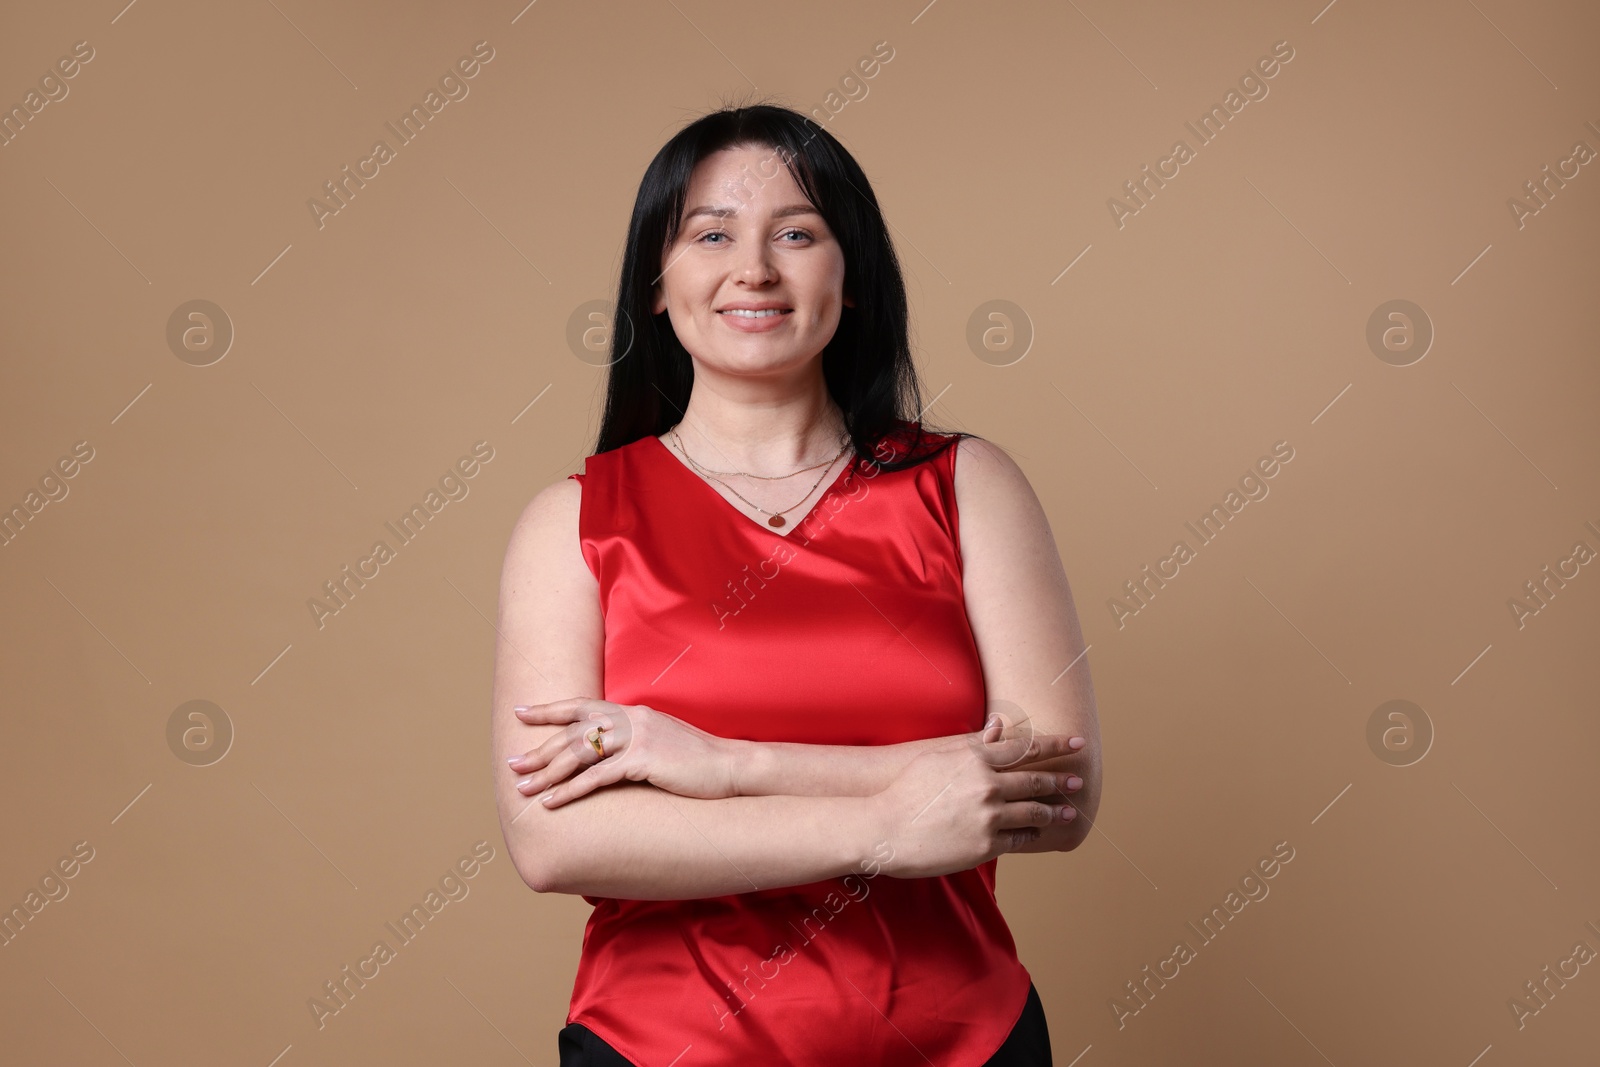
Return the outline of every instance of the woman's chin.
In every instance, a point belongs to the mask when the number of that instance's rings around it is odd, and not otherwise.
[[[815,358],[815,354],[797,354],[790,351],[776,351],[766,347],[752,345],[720,350],[708,358],[696,357],[697,368],[703,368],[711,373],[742,377],[783,377],[804,369]]]

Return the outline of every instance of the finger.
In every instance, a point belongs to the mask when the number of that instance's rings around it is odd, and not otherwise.
[[[1001,798],[1007,801],[1038,799],[1059,803],[1067,799],[1068,795],[1082,788],[1083,780],[1080,776],[1067,771],[1050,771],[1039,769],[1013,769],[997,773],[997,783]]]
[[[572,754],[563,749],[543,768],[530,771],[516,783],[516,788],[525,795],[534,795],[552,785],[562,782],[575,772],[583,770],[585,766]]]
[[[973,731],[979,740],[988,743],[1005,739],[1008,727],[1004,718],[998,714],[990,714],[985,719],[982,725],[977,731]]]
[[[999,837],[999,854],[1016,851],[1036,840],[1042,834],[1042,830],[1038,828],[1020,828],[1001,831]]]
[[[516,788],[525,795],[532,796],[550,786],[561,782],[576,770],[582,769],[569,757],[563,753],[544,768],[534,772],[529,772],[516,783]]]
[[[1044,828],[1053,825],[1071,822],[1077,817],[1077,808],[1069,801],[1058,804],[1032,799],[1009,802],[1003,805],[996,829],[1014,829],[1028,827]]]
[[[592,766],[614,752],[606,746],[614,739],[606,726],[610,721],[609,717],[598,712],[567,728],[570,735],[568,750],[579,763],[585,766]],[[602,752],[597,752],[589,738],[598,728]]]
[[[547,766],[569,747],[569,734],[573,727],[569,726],[566,730],[559,731],[544,740],[540,745],[520,756],[508,761],[511,768],[521,774],[531,773]],[[570,768],[560,776],[570,772]]]
[[[1031,738],[1021,757],[1010,766],[1018,766],[1066,756],[1088,756],[1084,749],[1088,743],[1082,736],[1064,734],[1040,734]]]
[[[594,696],[571,696],[559,701],[550,701],[545,704],[517,704],[512,710],[518,718],[526,723],[571,723],[594,713],[595,707],[605,707],[606,701]]]
[[[618,761],[604,761],[585,770],[569,781],[542,795],[539,800],[546,808],[554,808],[585,795],[600,787],[613,783],[621,779],[623,772]]]
[[[531,724],[563,724],[575,721],[580,717],[584,705],[592,699],[587,697],[574,697],[536,705],[518,705],[513,708],[514,713],[521,721]]]
[[[546,762],[552,764],[565,757],[570,761],[565,767],[560,777],[564,777],[575,769],[595,764],[601,758],[586,738],[596,727],[596,723],[587,718],[572,723],[546,740],[539,748]]]
[[[1012,767],[1032,759],[1043,758],[1030,755],[1036,743],[1032,735],[1014,734],[1005,737],[1003,726],[998,732],[986,727],[978,736],[978,742],[974,747],[977,753],[987,764],[997,769]]]
[[[533,776],[518,782],[517,786],[526,796],[549,784],[560,782],[575,772],[598,762],[598,756],[584,737],[590,726],[583,721],[570,725],[553,736],[522,760],[512,764],[512,769],[519,773]]]
[[[547,741],[536,748],[527,751],[520,755],[514,756],[508,759],[508,765],[519,774],[529,774],[546,766],[554,755],[558,753],[561,749],[551,747]]]
[[[571,752],[562,751],[541,771],[530,774],[517,783],[516,788],[525,795],[531,796],[563,782],[573,775],[581,772],[594,765],[592,748],[589,752],[591,762],[585,763]]]

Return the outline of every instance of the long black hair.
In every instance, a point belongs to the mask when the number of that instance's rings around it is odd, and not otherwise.
[[[825,386],[843,416],[856,456],[884,471],[898,470],[934,457],[967,433],[949,430],[950,440],[937,442],[923,434],[921,387],[909,348],[907,298],[899,263],[873,190],[859,164],[833,136],[811,119],[782,106],[758,104],[724,108],[696,119],[673,136],[656,154],[640,181],[628,232],[614,311],[606,401],[595,454],[599,454],[666,431],[682,418],[692,389],[693,365],[665,313],[652,312],[653,290],[661,275],[664,250],[675,240],[692,173],[699,162],[721,149],[749,145],[772,149],[839,241],[845,262],[844,292],[854,298],[854,306],[842,307],[839,325],[822,353]]]

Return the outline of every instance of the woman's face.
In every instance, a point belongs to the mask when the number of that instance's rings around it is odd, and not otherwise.
[[[656,283],[653,312],[667,311],[678,340],[700,365],[731,375],[752,376],[793,373],[819,354],[836,331],[842,306],[854,306],[843,294],[845,264],[842,251],[821,215],[807,200],[775,150],[761,145],[726,149],[702,160],[692,175],[676,240],[664,250],[661,279]]]

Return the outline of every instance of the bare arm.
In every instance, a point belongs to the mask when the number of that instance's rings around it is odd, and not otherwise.
[[[1016,852],[1068,851],[1086,839],[1099,806],[1102,778],[1098,716],[1084,640],[1069,585],[1045,512],[1022,471],[1003,449],[980,439],[961,439],[956,467],[956,486],[966,608],[982,661],[988,700],[1016,704],[1033,733],[1070,734],[1088,740],[1082,751],[1029,764],[1030,769],[1073,772],[1085,783],[1069,799],[1079,814],[1071,822],[1046,826],[1039,838]],[[1059,803],[1068,799],[1064,793],[1046,799]]]
[[[566,478],[542,491],[526,508],[511,535],[501,578],[492,714],[492,769],[497,807],[508,851],[525,882],[537,891],[642,899],[690,899],[814,882],[859,871],[878,843],[878,808],[870,796],[737,796],[713,800],[673,796],[647,783],[618,783],[551,810],[516,791],[507,755],[531,749],[562,727],[522,723],[511,710],[516,703],[551,701],[575,695],[603,696],[603,626],[596,584],[579,548],[578,515],[582,487]]]
[[[832,745],[726,739],[732,750],[731,761],[736,792],[745,797],[777,794],[850,797],[871,796],[885,788],[914,757],[928,749],[949,743],[949,738],[937,737],[883,745]]]

